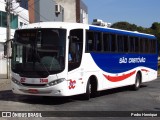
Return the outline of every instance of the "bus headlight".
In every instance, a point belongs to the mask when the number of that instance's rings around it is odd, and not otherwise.
[[[20,85],[22,84],[19,82],[19,81],[12,77],[12,80],[15,84]]]
[[[66,80],[63,78],[60,79],[58,79],[51,82],[46,85],[50,86],[53,86],[58,84]]]

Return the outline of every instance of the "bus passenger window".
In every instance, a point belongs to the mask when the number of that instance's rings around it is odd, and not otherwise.
[[[140,51],[141,53],[145,53],[145,40],[146,39],[142,38],[140,40]]]
[[[104,33],[103,36],[103,43],[104,51],[111,51],[111,43],[110,34],[108,34]]]
[[[130,52],[133,52],[131,53],[135,52],[135,38],[133,37],[128,38],[130,39]]]
[[[94,51],[95,50],[94,41],[94,32],[90,31],[87,31],[86,34],[86,50],[87,52]]]
[[[93,51],[93,40],[92,39],[88,39],[87,48],[88,48],[87,51]]]
[[[124,52],[129,52],[129,47],[128,36],[124,36]]]
[[[149,39],[146,39],[145,46],[145,53],[149,53]]]
[[[135,52],[138,53],[140,52],[140,48],[139,45],[140,47],[139,43],[140,45],[139,38],[137,37],[135,37]]]
[[[118,52],[124,52],[124,41],[123,36],[118,35],[117,38],[118,48]]]
[[[95,50],[97,51],[101,51],[102,49],[102,37],[100,32],[98,32],[94,34],[95,42]]]
[[[112,52],[117,52],[117,39],[115,34],[112,34],[111,37],[111,46]]]
[[[151,41],[150,39],[150,53],[156,53],[156,48],[157,50],[156,45],[156,40],[152,39]]]

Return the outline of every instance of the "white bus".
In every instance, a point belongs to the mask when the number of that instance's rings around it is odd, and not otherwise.
[[[42,22],[28,25],[16,30],[12,46],[12,58],[11,62],[12,78],[12,91],[17,94],[41,96],[70,96],[82,94],[83,99],[89,99],[91,95],[95,95],[100,91],[125,86],[132,86],[136,90],[140,87],[141,83],[151,81],[157,78],[157,62],[158,57],[156,36],[135,32],[89,25],[77,23],[53,22]]]

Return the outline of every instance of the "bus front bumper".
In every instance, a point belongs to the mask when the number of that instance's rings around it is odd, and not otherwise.
[[[61,89],[64,88],[68,87],[67,86],[67,83],[65,82],[59,84],[54,86],[44,87],[35,87],[23,86],[15,84],[12,80],[11,83],[13,93],[18,94],[27,95],[42,96],[69,96],[69,95],[66,90]]]

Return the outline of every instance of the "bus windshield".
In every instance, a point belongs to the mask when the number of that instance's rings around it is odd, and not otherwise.
[[[56,74],[63,71],[65,67],[65,58],[66,30],[64,29],[27,29],[23,30],[18,30],[15,32],[15,36],[13,44],[12,59],[12,71],[16,73],[20,74],[21,77],[29,77],[33,78],[46,77],[51,74]]]

